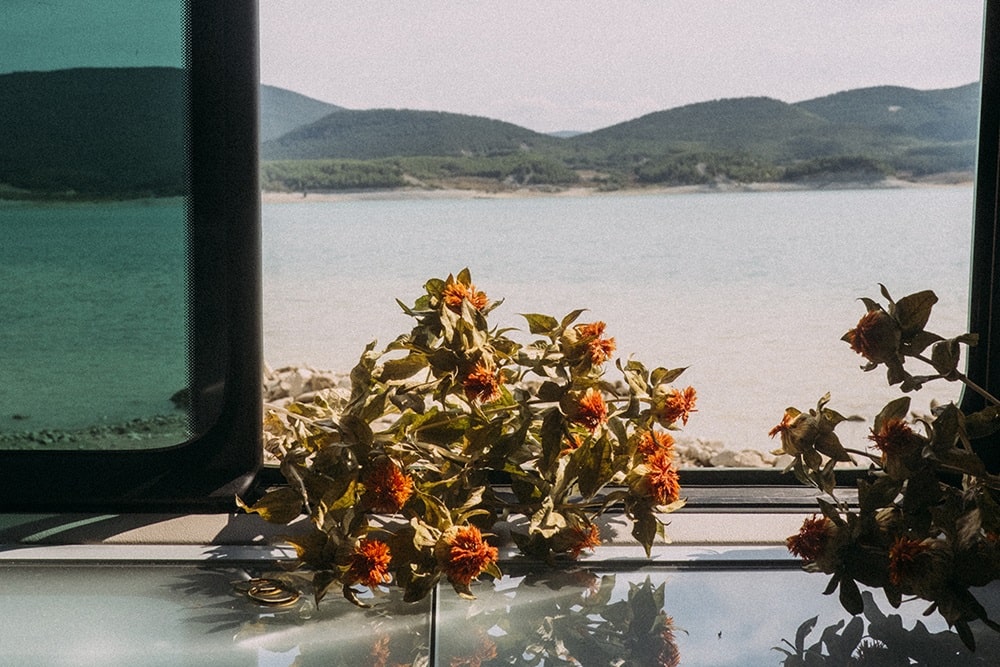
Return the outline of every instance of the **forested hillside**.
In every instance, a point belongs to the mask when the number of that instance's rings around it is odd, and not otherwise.
[[[186,77],[180,69],[163,68],[91,69],[0,74],[0,100],[4,100],[0,121],[0,184],[37,193],[77,193],[84,196],[167,196],[185,193],[187,148],[185,137]]]
[[[714,100],[660,111],[588,133],[547,135],[499,120],[452,113],[397,109],[351,110],[268,85],[261,88],[262,187],[267,190],[310,191],[410,187],[518,188],[528,186],[560,187],[578,183],[606,189],[653,184],[668,185],[786,181],[815,185],[877,181],[889,176],[903,178],[971,174],[975,159],[979,86],[972,84],[952,89],[925,91],[889,86],[852,90],[793,104],[765,97]],[[5,102],[0,124],[0,196],[125,197],[184,194],[188,148],[185,139],[185,74],[173,68],[82,69],[0,75],[0,98]]]

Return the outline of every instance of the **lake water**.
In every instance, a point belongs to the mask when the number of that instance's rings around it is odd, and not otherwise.
[[[49,429],[75,429],[174,412],[170,396],[187,384],[185,212],[180,198],[109,203],[45,204],[0,201],[0,432]]]
[[[324,369],[347,371],[370,339],[385,344],[412,325],[394,300],[413,303],[426,279],[470,268],[475,284],[492,298],[506,300],[490,317],[498,325],[524,327],[518,313],[539,312],[559,317],[576,308],[590,309],[581,321],[604,320],[621,356],[632,354],[648,366],[689,367],[679,381],[698,389],[698,410],[685,429],[685,436],[721,441],[729,448],[774,449],[766,434],[790,404],[806,410],[831,391],[833,408],[847,414],[873,415],[899,391],[885,385],[884,371],[860,372],[861,358],[839,339],[865,311],[857,296],[879,297],[879,281],[896,297],[931,288],[941,297],[927,328],[947,336],[965,331],[973,194],[971,186],[904,189],[690,194],[612,194],[595,196],[498,199],[363,200],[266,204],[264,210],[265,359],[272,367],[301,363]],[[925,409],[931,399],[956,399],[957,386],[940,382],[914,395],[914,408]],[[867,426],[844,425],[844,439],[861,446]]]
[[[470,268],[477,286],[505,303],[490,316],[497,325],[523,327],[519,313],[540,312],[559,317],[576,308],[590,308],[582,321],[604,320],[621,356],[632,354],[648,366],[689,367],[679,381],[698,389],[698,410],[684,430],[689,437],[721,441],[731,448],[772,449],[776,444],[765,436],[789,404],[806,410],[827,390],[839,411],[871,416],[899,390],[886,388],[883,372],[861,373],[859,358],[839,338],[864,312],[858,296],[878,297],[878,282],[884,282],[896,298],[928,287],[940,295],[929,329],[949,336],[965,330],[972,201],[971,186],[885,190],[688,194],[614,194],[579,197],[312,201],[263,206],[265,360],[273,367],[297,363],[346,373],[373,338],[383,345],[412,326],[394,300],[412,303],[427,279]],[[80,427],[172,411],[169,396],[186,383],[184,320],[183,208],[177,200],[107,205],[46,205],[5,203],[1,209],[0,292],[4,321],[0,336],[0,431]],[[915,407],[956,397],[955,385],[942,384],[916,395]]]

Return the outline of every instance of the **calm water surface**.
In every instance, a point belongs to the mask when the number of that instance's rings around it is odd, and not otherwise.
[[[766,434],[790,404],[805,410],[830,391],[833,409],[872,417],[898,390],[885,387],[884,372],[861,373],[860,359],[839,338],[865,311],[857,296],[879,297],[879,281],[897,298],[922,289],[934,289],[940,297],[928,328],[947,336],[965,331],[973,194],[970,186],[913,189],[747,193],[615,195],[509,199],[357,201],[286,203],[264,205],[265,357],[272,366],[300,363],[346,372],[370,339],[385,344],[411,326],[393,299],[412,304],[425,280],[469,267],[477,286],[505,303],[491,316],[498,325],[522,327],[518,313],[541,312],[559,317],[576,308],[589,308],[584,320],[605,320],[622,356],[631,354],[648,366],[689,367],[679,382],[697,387],[699,411],[684,430],[691,437],[722,441],[730,448],[774,449]],[[926,407],[932,397],[949,401],[957,395],[955,385],[943,384],[916,394],[913,407]],[[867,426],[843,432],[862,443]]]
[[[112,203],[45,204],[0,202],[0,304],[3,320],[0,330],[0,431],[78,428],[174,412],[170,395],[187,385],[186,268],[186,228],[183,202],[180,198]]]

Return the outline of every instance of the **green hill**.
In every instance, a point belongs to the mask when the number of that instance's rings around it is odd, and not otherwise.
[[[744,152],[770,159],[782,158],[789,152],[785,145],[801,136],[824,136],[831,130],[831,123],[803,109],[767,97],[754,97],[703,102],[649,114],[636,119],[568,139],[567,143],[577,155],[584,156],[602,152],[613,160],[641,159],[683,150]]]
[[[325,116],[343,108],[281,88],[262,84],[260,88],[260,138],[262,142],[277,138],[297,128],[316,121]]]
[[[265,188],[298,190],[400,187],[404,185],[486,187],[559,186],[583,181],[610,188],[647,183],[675,184],[788,180],[812,183],[877,180],[889,175],[916,177],[951,172],[971,173],[975,161],[979,86],[927,91],[888,86],[852,90],[793,104],[765,97],[714,100],[660,111],[589,133],[546,135],[503,121],[454,113],[392,109],[349,110],[273,86],[261,86],[262,181]],[[0,74],[0,99],[5,101],[0,123],[0,197],[26,191],[28,196],[163,196],[184,194],[187,152],[184,123],[186,74],[171,68],[87,69]]]
[[[977,83],[956,88],[924,91],[901,87],[887,86],[852,90],[799,103],[794,105],[842,127],[863,127],[887,134],[904,135],[928,141],[967,141],[976,139],[980,88]]]
[[[262,159],[372,159],[409,156],[463,156],[500,155],[518,152],[550,149],[559,143],[559,139],[501,121],[453,113],[389,109],[363,111],[345,110],[332,113],[317,121],[262,144]]]
[[[185,166],[187,153],[184,124],[186,75],[179,69],[155,67],[119,69],[92,68],[39,72],[21,72],[0,75],[0,98],[5,103],[0,119],[0,183],[38,193],[64,193],[71,191],[87,196],[159,196],[183,194],[186,189]]]

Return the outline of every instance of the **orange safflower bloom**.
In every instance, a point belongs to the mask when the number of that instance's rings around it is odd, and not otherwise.
[[[655,415],[661,424],[669,424],[679,420],[686,426],[690,413],[696,412],[695,405],[697,397],[695,389],[690,386],[683,390],[671,388],[661,400],[655,409]]]
[[[602,424],[607,421],[608,412],[606,403],[601,393],[590,386],[584,393],[577,403],[575,414],[571,418],[572,421],[579,424],[593,432]]]
[[[663,620],[663,624],[658,635],[659,645],[656,660],[656,667],[678,667],[680,664],[680,653],[676,642],[674,630],[674,622],[671,616],[665,616]]]
[[[924,542],[901,536],[894,543],[889,551],[889,576],[891,584],[898,586],[906,579],[918,577],[923,571],[922,565],[919,561],[921,555],[929,551],[930,546]]]
[[[445,286],[442,292],[442,297],[443,301],[447,307],[456,312],[460,312],[462,307],[463,300],[467,300],[474,309],[478,310],[483,310],[488,304],[488,299],[484,292],[476,290],[475,286],[471,284],[467,285],[457,282],[449,282]]]
[[[449,667],[481,667],[484,662],[489,662],[497,657],[497,647],[495,642],[484,631],[480,630],[478,635],[477,643],[471,655],[460,656],[452,657],[449,663]]]
[[[795,418],[790,412],[786,411],[783,416],[781,422],[770,430],[768,436],[773,439],[776,436],[783,433],[788,432]]]
[[[347,584],[361,583],[369,588],[373,589],[380,585],[391,581],[391,576],[388,571],[391,560],[391,553],[388,545],[382,541],[362,539],[356,545],[351,555],[345,579]]]
[[[804,520],[798,534],[786,538],[786,546],[790,553],[801,558],[806,562],[815,562],[822,554],[832,534],[833,524],[827,517],[818,517],[814,515]]]
[[[390,647],[391,638],[388,634],[382,633],[377,636],[368,656],[366,667],[388,667],[388,661],[391,656]]]
[[[569,454],[578,449],[583,445],[583,441],[577,434],[569,434],[565,440],[566,446],[559,452],[560,456]]]
[[[884,461],[886,457],[901,457],[913,452],[918,451],[922,443],[922,440],[903,419],[893,418],[885,421],[877,433],[873,429],[868,437],[874,444],[882,453]]]
[[[412,494],[413,488],[413,480],[411,476],[405,473],[388,457],[377,458],[363,480],[365,488],[361,501],[363,505],[375,512],[384,513],[396,513],[403,507]]]
[[[453,584],[467,586],[485,570],[497,560],[498,550],[484,541],[478,528],[470,526],[454,526],[445,531],[435,547],[435,553],[446,576]]]
[[[897,350],[900,339],[900,333],[899,326],[889,314],[879,308],[867,312],[859,321],[856,327],[850,330],[842,337],[849,344],[852,350],[874,363],[884,362],[897,356]]]
[[[466,396],[470,401],[475,400],[482,402],[488,402],[500,396],[499,382],[495,371],[489,366],[478,361],[473,369],[466,376],[462,383]]]
[[[644,456],[649,456],[659,451],[665,451],[672,455],[675,442],[673,437],[668,433],[650,430],[642,433],[637,444],[637,452]]]
[[[609,360],[616,347],[615,339],[602,337],[606,326],[602,320],[588,324],[578,325],[574,328],[584,343],[592,365],[599,365]]]
[[[578,558],[584,550],[592,550],[601,544],[601,540],[597,526],[593,524],[589,524],[589,526],[574,526],[569,529],[571,542],[569,551],[572,558]]]
[[[672,456],[668,453],[661,450],[646,458],[645,463],[649,469],[646,478],[651,497],[659,505],[664,505],[672,503],[678,500],[680,496],[679,474],[673,464]]]

